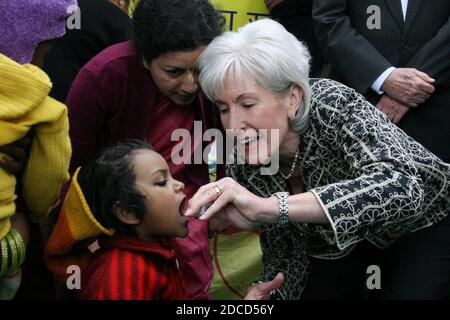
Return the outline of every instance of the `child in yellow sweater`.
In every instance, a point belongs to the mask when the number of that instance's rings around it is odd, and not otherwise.
[[[21,139],[33,129],[33,134],[29,156],[20,181],[23,190],[17,190],[26,205],[28,218],[37,221],[46,216],[59,195],[61,186],[68,180],[68,168],[71,151],[68,129],[67,110],[65,106],[48,97],[52,85],[46,74],[37,67],[29,64],[34,56],[36,59],[36,48],[44,41],[62,36],[65,31],[65,17],[69,16],[76,8],[76,0],[22,0],[20,1],[0,1],[0,8],[0,77],[0,146],[8,146],[11,153],[11,145]],[[17,179],[14,175],[3,169],[10,158],[7,154],[9,149],[4,147],[0,153],[0,190],[0,300],[13,298],[20,284],[20,266],[25,258],[25,248],[26,228],[11,224],[11,220],[16,221]],[[25,225],[22,220],[19,225]]]

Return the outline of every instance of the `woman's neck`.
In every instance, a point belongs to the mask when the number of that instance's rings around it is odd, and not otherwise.
[[[281,142],[279,150],[280,166],[283,169],[288,169],[290,170],[300,143],[300,135],[290,130],[289,131],[283,141]]]

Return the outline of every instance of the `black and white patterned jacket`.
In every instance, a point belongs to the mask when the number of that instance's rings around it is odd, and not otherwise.
[[[403,132],[354,90],[334,81],[326,79],[311,79],[312,95],[309,128],[300,137],[300,157],[299,164],[306,191],[312,192],[319,201],[331,224],[325,225],[297,223],[264,225],[260,226],[263,255],[263,280],[270,280],[280,271],[284,273],[285,281],[276,298],[284,299],[299,299],[307,278],[308,255],[325,259],[336,259],[345,256],[362,240],[366,240],[381,248],[387,247],[404,234],[432,225],[447,216],[450,211],[450,165],[443,162]],[[285,181],[279,174],[271,176],[261,175],[258,167],[241,164],[227,165],[227,174],[259,196],[268,197],[278,191],[288,191]]]

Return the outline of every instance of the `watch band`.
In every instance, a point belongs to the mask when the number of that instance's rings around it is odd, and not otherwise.
[[[273,195],[278,199],[279,213],[278,223],[283,224],[287,223],[289,222],[288,215],[289,212],[287,198],[289,197],[289,193],[287,192],[278,192],[274,194]]]

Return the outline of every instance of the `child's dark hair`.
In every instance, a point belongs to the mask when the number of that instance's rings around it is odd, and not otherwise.
[[[114,229],[128,235],[136,235],[133,226],[125,224],[116,217],[114,210],[118,208],[135,215],[138,219],[142,219],[146,209],[144,201],[144,197],[135,187],[135,182],[136,178],[132,162],[135,153],[139,150],[152,150],[152,148],[148,143],[138,140],[131,139],[119,142],[100,151],[91,161],[87,161],[82,167],[78,175],[78,183],[91,210],[94,216],[102,226]]]
[[[210,4],[208,0],[140,0],[133,14],[134,34],[134,43],[138,52],[149,62],[164,53],[180,51],[192,51],[203,45],[209,44],[216,36],[220,35],[223,30],[225,20],[214,7]]]

